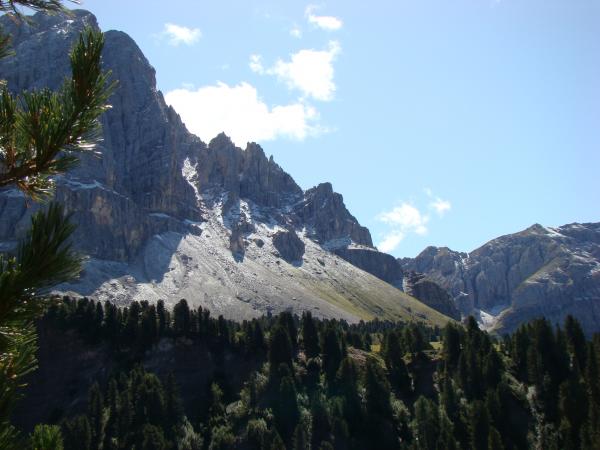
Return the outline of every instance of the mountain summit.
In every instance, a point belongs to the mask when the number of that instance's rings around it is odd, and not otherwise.
[[[428,247],[414,259],[408,258],[400,260],[404,269],[423,273],[449,291],[463,315],[474,314],[487,328],[503,332],[513,331],[519,324],[535,318],[545,317],[553,323],[563,323],[566,316],[570,314],[577,318],[588,333],[600,331],[600,223],[574,224],[551,228],[536,224],[520,232],[500,237],[489,242],[470,253],[455,252],[447,248]]]
[[[98,149],[100,156],[82,155],[79,168],[56,180],[56,198],[74,213],[73,220],[78,225],[74,240],[78,248],[90,258],[78,283],[61,286],[60,290],[121,303],[137,300],[165,300],[170,304],[182,298],[230,318],[243,319],[270,312],[311,310],[317,316],[342,318],[351,321],[373,318],[424,320],[441,325],[449,319],[363,269],[370,270],[381,277],[396,272],[388,281],[401,281],[401,270],[397,260],[374,249],[370,234],[347,210],[341,197],[328,182],[305,191],[254,142],[241,149],[222,133],[206,144],[187,131],[177,113],[165,103],[162,93],[157,90],[154,70],[130,36],[118,31],[105,32],[103,63],[120,85],[111,99],[112,109],[102,117],[103,141]],[[1,61],[0,70],[10,89],[21,90],[44,87],[57,88],[68,71],[68,50],[86,25],[97,27],[96,19],[89,12],[78,10],[71,17],[35,14],[29,23],[14,23],[2,16],[2,25],[13,37],[15,56]],[[0,192],[0,240],[4,249],[13,248],[38,206],[29,206],[16,189]],[[385,260],[390,267],[383,270],[378,262]]]

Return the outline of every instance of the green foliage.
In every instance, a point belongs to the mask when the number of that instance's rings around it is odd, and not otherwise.
[[[310,311],[305,311],[302,316],[302,341],[306,356],[310,359],[319,355],[321,351],[320,347],[318,331],[314,320]]]
[[[78,163],[74,153],[93,150],[100,131],[98,118],[108,108],[107,101],[116,85],[109,83],[109,74],[102,71],[100,58],[104,42],[103,34],[88,28],[78,40],[70,55],[72,72],[71,77],[66,80],[60,91],[55,92],[45,89],[13,95],[4,86],[0,92],[0,144],[3,150],[0,160],[0,186],[15,185],[34,199],[49,196],[53,186],[51,176],[65,172]]]
[[[63,441],[61,431],[59,427],[55,425],[48,425],[40,424],[35,426],[34,431],[30,439],[32,450],[63,450]]]
[[[46,89],[18,94],[10,93],[4,82],[0,85],[0,187],[14,185],[33,199],[48,197],[52,190],[52,176],[63,173],[76,163],[75,153],[92,150],[99,135],[99,116],[108,108],[107,101],[114,87],[108,80],[109,74],[101,70],[101,53],[104,45],[103,34],[88,28],[79,39],[70,53],[71,75],[57,93]],[[19,246],[16,256],[0,255],[0,448],[18,448],[17,434],[9,422],[10,415],[24,382],[23,378],[35,369],[36,338],[31,323],[40,310],[41,300],[48,289],[58,283],[72,279],[79,274],[81,258],[73,253],[67,241],[74,230],[60,206],[51,204],[47,211],[33,215],[31,228]],[[46,12],[55,12],[63,10],[59,0],[0,0],[0,11],[20,17],[18,6]],[[10,37],[0,33],[0,57],[9,56]]]
[[[300,347],[304,347],[304,329],[290,327],[297,317],[264,317],[239,324],[221,319],[212,319],[206,309],[189,309],[189,327],[174,327],[176,315],[163,308],[163,332],[159,332],[160,317],[148,302],[135,302],[125,309],[84,299],[64,299],[50,307],[43,324],[82,338],[97,349],[106,345],[125,358],[125,372],[110,379],[107,384],[91,386],[88,412],[83,416],[64,418],[62,429],[65,449],[177,448],[194,450],[202,448],[301,449],[316,448],[353,449],[476,449],[575,448],[598,450],[598,363],[600,337],[585,342],[586,353],[581,370],[567,331],[537,321],[523,327],[501,345],[470,320],[464,329],[456,325],[442,331],[425,327],[376,321],[351,325],[342,322],[311,319],[323,342],[317,355],[307,359],[305,352],[294,352],[289,334],[294,328]],[[174,365],[172,374],[153,374],[140,368],[128,369],[131,363],[154,360],[153,345],[138,353],[145,319],[157,325],[158,338],[183,349],[201,348],[200,357],[216,361],[215,368],[221,368],[223,353],[238,360],[235,367],[255,367],[247,372],[219,371],[194,388],[189,387],[190,372]],[[544,368],[541,386],[520,378],[519,364],[523,349],[515,351],[519,342],[540,350],[540,341],[553,344],[535,359],[535,369]],[[429,370],[435,383],[430,389],[424,383],[415,383],[414,391],[404,392],[393,385],[403,364],[413,373],[426,375]],[[347,341],[365,342],[370,334],[384,345],[379,355],[345,345]],[[416,342],[438,337],[440,333],[458,345],[442,343],[441,351],[417,350]],[[257,327],[269,336],[265,352],[250,352]],[[341,359],[332,378],[322,361],[332,360],[331,353]],[[572,362],[561,368],[545,366],[546,361],[559,362],[565,359]],[[184,402],[179,395],[178,380],[187,380]],[[101,341],[88,338],[86,333],[100,329]],[[562,380],[550,397],[555,380]],[[107,334],[110,328],[117,334],[117,339]]]

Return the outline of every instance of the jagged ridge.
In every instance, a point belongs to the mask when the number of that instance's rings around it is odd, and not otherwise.
[[[502,332],[514,330],[518,325],[531,319],[543,316],[554,322],[562,323],[568,314],[575,316],[589,334],[600,330],[600,223],[579,224],[575,223],[556,228],[549,228],[536,224],[521,232],[500,237],[467,254],[453,251],[447,248],[429,247],[414,259],[407,258],[400,260],[404,269],[422,272],[449,290],[463,315],[474,314],[489,328]]]
[[[271,311],[312,309],[316,315],[354,320],[373,317],[427,320],[441,325],[448,319],[398,290],[341,259],[330,251],[347,248],[365,248],[377,256],[368,230],[360,225],[345,207],[342,197],[327,182],[305,192],[257,144],[249,143],[245,149],[236,148],[224,133],[216,137],[207,145],[187,131],[176,111],[167,106],[156,86],[155,72],[133,40],[123,32],[107,31],[103,62],[120,84],[111,101],[113,107],[102,118],[104,140],[100,146],[101,158],[83,154],[80,168],[57,180],[56,196],[73,214],[78,225],[75,240],[79,249],[91,257],[80,282],[62,289],[122,302],[138,299],[175,301],[182,297],[232,318],[244,318]],[[2,24],[13,37],[16,56],[0,62],[0,70],[12,90],[58,86],[68,71],[68,49],[85,25],[98,26],[91,13],[78,10],[71,17],[34,15],[30,24],[16,24],[3,17]],[[12,248],[38,206],[27,207],[25,199],[14,189],[0,194],[0,241],[5,249]],[[300,258],[297,252],[287,262],[273,244],[273,237],[282,232],[294,233],[305,247]],[[302,248],[291,233],[283,246]]]

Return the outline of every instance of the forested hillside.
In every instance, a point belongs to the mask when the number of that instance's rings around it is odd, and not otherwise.
[[[443,330],[415,323],[370,322],[351,325],[338,320],[317,320],[307,313],[300,317],[287,313],[239,323],[212,317],[207,309],[191,309],[183,299],[170,311],[161,303],[134,302],[126,309],[89,300],[57,299],[40,322],[40,367],[34,376],[14,420],[29,432],[38,421],[54,426],[37,426],[32,438],[62,439],[65,449],[250,449],[367,449],[526,449],[600,449],[600,380],[599,376],[600,334],[587,341],[578,323],[569,317],[563,327],[555,327],[546,320],[536,320],[499,340],[480,330],[472,318],[463,326],[449,323]]]

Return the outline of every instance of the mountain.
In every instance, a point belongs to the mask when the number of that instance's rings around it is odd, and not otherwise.
[[[155,72],[131,37],[119,31],[107,31],[102,64],[120,84],[111,100],[112,108],[102,117],[103,137],[97,155],[83,154],[78,168],[56,179],[56,199],[64,204],[78,226],[74,238],[77,248],[89,257],[80,281],[59,287],[62,292],[79,294],[123,304],[136,300],[164,300],[170,305],[182,298],[232,319],[245,319],[269,312],[312,310],[316,316],[341,318],[351,321],[370,318],[424,320],[440,326],[450,319],[394,287],[402,284],[402,270],[397,260],[374,249],[369,231],[348,212],[341,197],[327,182],[305,191],[256,144],[250,142],[244,150],[237,147],[222,133],[207,144],[188,132],[177,113],[167,105],[156,85]],[[57,88],[68,72],[68,50],[85,25],[98,26],[93,14],[77,9],[71,17],[35,14],[28,23],[15,23],[5,16],[0,19],[2,27],[11,37],[16,56],[0,61],[0,72],[12,91],[46,87]],[[39,205],[32,205],[15,189],[0,190],[0,249],[7,251],[13,249]]]
[[[488,329],[505,332],[514,330],[519,324],[534,318],[545,317],[554,323],[563,323],[565,317],[570,314],[579,320],[587,333],[597,332],[600,328],[600,223],[576,223],[554,228],[549,228],[536,224],[521,232],[500,237],[469,253],[456,252],[446,248],[428,247],[414,259],[404,258],[400,262],[405,271],[414,271],[423,273],[449,291],[462,315],[474,314]]]

